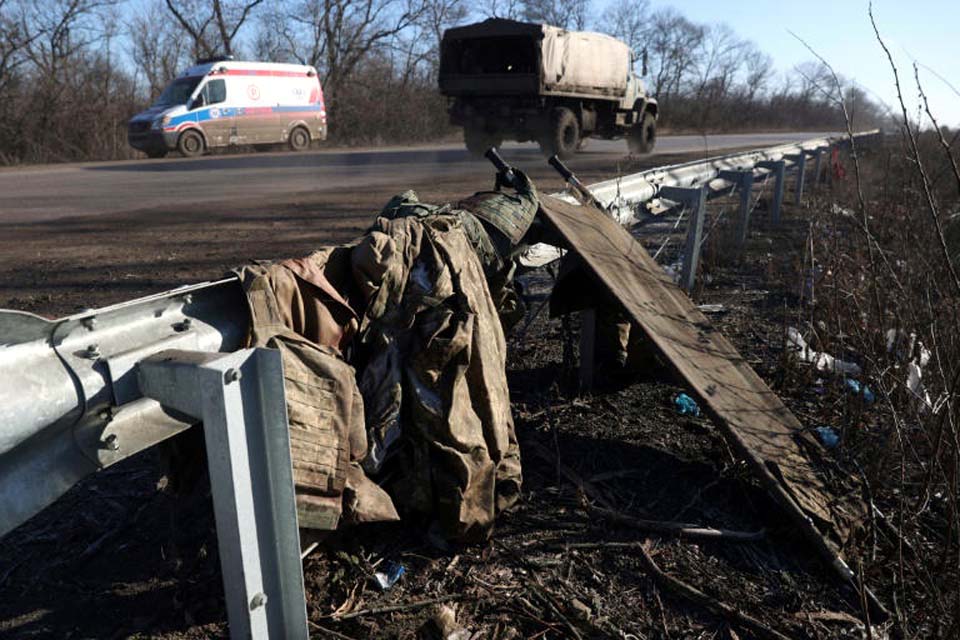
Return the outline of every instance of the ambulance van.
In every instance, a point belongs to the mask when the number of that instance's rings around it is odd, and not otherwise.
[[[128,123],[128,141],[131,146],[153,158],[159,158],[174,150],[186,157],[198,156],[213,148],[240,145],[269,148],[282,143],[296,151],[306,150],[314,140],[326,140],[327,130],[324,98],[317,72],[313,67],[290,64],[234,61],[229,59],[203,60],[185,71],[168,86],[149,109],[134,116]]]

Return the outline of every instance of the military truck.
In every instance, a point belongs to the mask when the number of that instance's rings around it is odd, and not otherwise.
[[[647,95],[642,81],[633,71],[634,60],[630,48],[620,40],[598,33],[568,31],[554,26],[493,18],[478,23],[449,29],[442,35],[439,83],[441,93],[448,97],[451,124],[463,127],[466,147],[477,155],[507,139],[538,142],[545,154],[569,157],[582,147],[589,136],[610,139],[624,137],[632,153],[649,153],[655,144],[658,107],[656,100]]]

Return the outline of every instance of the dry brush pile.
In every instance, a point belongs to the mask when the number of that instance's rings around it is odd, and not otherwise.
[[[960,442],[957,394],[960,383],[960,289],[957,236],[960,182],[956,159],[959,146],[936,130],[919,133],[910,125],[869,163],[854,162],[852,174],[838,191],[842,202],[812,208],[804,253],[796,279],[796,291],[802,303],[790,314],[813,350],[837,358],[832,362],[807,355],[814,367],[793,368],[794,382],[825,393],[816,417],[841,437],[834,453],[839,464],[858,480],[868,515],[858,546],[865,578],[880,587],[904,636],[955,637],[960,629],[960,590],[957,583],[960,558],[957,482]],[[832,395],[821,389],[831,380],[840,381],[841,393]],[[848,378],[871,390],[851,396]]]

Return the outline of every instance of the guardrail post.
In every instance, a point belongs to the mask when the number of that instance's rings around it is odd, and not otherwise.
[[[143,394],[170,408],[202,420],[214,506],[219,551],[231,638],[261,640],[309,639],[282,367],[280,352],[268,349],[246,349],[227,354],[173,350],[160,352],[137,363],[138,382]]]
[[[754,181],[754,175],[752,170],[736,171],[728,171],[724,170],[719,172],[719,178],[735,182],[740,193],[740,201],[738,219],[737,239],[739,248],[743,247],[748,236],[752,189]]]
[[[798,154],[792,154],[784,157],[794,162],[796,168],[797,174],[795,186],[794,205],[801,205],[805,182],[806,158],[807,153],[804,149]]]
[[[818,188],[821,180],[822,170],[823,148],[817,148],[814,152],[815,162],[813,184],[814,188]]]
[[[658,191],[659,196],[682,204],[690,209],[690,213],[680,285],[688,292],[692,291],[696,276],[700,253],[700,248],[704,218],[706,209],[706,187],[700,187],[692,188],[665,186]]]
[[[757,163],[757,167],[769,169],[774,173],[775,179],[773,202],[770,210],[771,220],[774,225],[779,225],[784,194],[785,170],[786,164],[784,160],[779,160],[775,161],[762,161]]]

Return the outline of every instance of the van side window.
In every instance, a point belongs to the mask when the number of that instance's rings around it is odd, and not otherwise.
[[[215,79],[209,81],[205,86],[203,90],[204,98],[204,105],[210,105],[220,103],[226,101],[226,87],[224,79]]]

